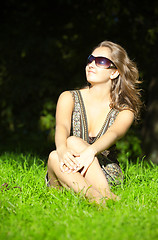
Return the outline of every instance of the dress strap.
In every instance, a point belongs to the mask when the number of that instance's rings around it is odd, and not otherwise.
[[[74,91],[70,91],[73,97],[74,101],[74,108],[72,116],[72,134],[81,138],[89,143],[89,140],[91,144],[101,137],[113,123],[115,120],[115,119],[119,112],[118,110],[114,108],[110,110],[104,122],[102,127],[97,135],[97,136],[92,139],[89,139],[88,131],[88,124],[87,119],[86,112],[82,96],[79,90],[72,90]]]
[[[85,110],[85,109],[82,98],[81,94],[79,90],[73,90],[71,91],[70,91],[72,95],[74,102],[74,107],[72,117],[72,132],[73,136],[81,137],[84,140],[88,142],[89,142],[88,134],[87,121]]]
[[[114,122],[116,118],[117,114],[118,116],[119,111],[115,109],[111,109],[108,114],[103,125],[101,129],[97,135],[97,139],[101,137],[99,136],[102,136],[107,130]]]

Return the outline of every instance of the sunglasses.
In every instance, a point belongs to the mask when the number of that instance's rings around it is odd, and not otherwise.
[[[93,62],[94,61],[95,61],[95,65],[98,67],[106,69],[117,69],[117,68],[113,62],[109,59],[105,57],[95,57],[92,55],[90,55],[87,60],[87,64],[89,64]]]

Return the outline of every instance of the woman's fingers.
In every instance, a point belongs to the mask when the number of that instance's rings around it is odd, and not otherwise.
[[[63,173],[65,171],[64,167],[64,163],[62,162],[60,162],[60,168]]]
[[[71,152],[68,152],[64,154],[63,158],[60,163],[60,168],[62,172],[68,172],[66,173],[73,172],[74,170],[76,171],[77,166],[78,168],[78,164],[75,158]]]
[[[66,155],[67,160],[68,158],[73,162],[71,163],[75,164],[75,158],[72,154],[68,152]]]
[[[74,164],[75,165],[79,165],[78,157],[80,156],[80,155],[72,151],[71,153],[68,152],[67,154],[68,156]]]
[[[69,165],[73,168],[77,167],[79,164],[76,156],[75,158],[71,153],[68,152],[65,156],[65,161],[68,162]]]
[[[79,157],[80,155],[80,154],[72,150],[71,149],[71,154],[75,157]]]
[[[83,165],[83,168],[81,172],[81,175],[84,175],[89,167],[93,161],[93,159],[91,159],[87,162],[85,163],[87,164]]]
[[[66,166],[70,169],[72,170],[74,167],[74,163],[69,159],[70,158],[66,156],[63,161]]]
[[[86,172],[89,166],[90,165],[85,165],[87,166],[84,166],[81,172],[81,175],[84,175]]]

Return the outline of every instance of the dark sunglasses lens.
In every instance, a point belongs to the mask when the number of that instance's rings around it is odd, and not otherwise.
[[[103,68],[116,68],[113,64],[108,58],[102,57],[95,57],[92,55],[90,55],[87,60],[87,64],[89,64],[93,62],[95,60],[96,67],[97,66]]]
[[[108,68],[111,64],[111,62],[106,58],[100,57],[96,57],[95,61],[97,66],[99,67]]]

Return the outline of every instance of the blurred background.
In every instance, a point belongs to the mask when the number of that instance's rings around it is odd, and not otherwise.
[[[138,158],[145,156],[146,160],[151,160],[158,163],[158,76],[158,1],[140,0],[124,1],[126,0],[58,0],[54,1],[42,0],[35,1],[11,0],[6,0],[1,3],[0,12],[1,21],[0,22],[0,151],[31,151],[46,157],[54,147],[55,108],[58,97],[61,92],[86,85],[85,72],[86,59],[93,47],[104,40],[108,40],[116,42],[125,48],[130,58],[136,62],[140,73],[140,80],[142,80],[142,98],[145,104],[141,114],[141,120],[137,126],[133,125],[129,132],[117,145],[122,160],[128,158],[134,161]]]

